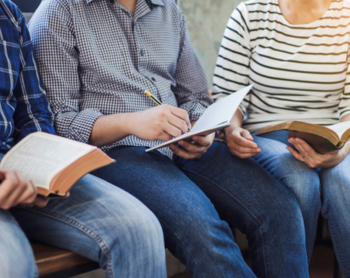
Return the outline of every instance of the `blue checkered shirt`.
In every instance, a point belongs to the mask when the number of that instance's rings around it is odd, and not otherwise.
[[[192,121],[197,120],[210,103],[205,75],[192,47],[183,14],[173,0],[139,0],[134,15],[117,1],[103,0],[44,0],[32,18],[29,28],[34,44],[34,53],[37,60],[39,70],[55,115],[55,127],[58,134],[72,139],[87,143],[94,123],[99,116],[120,113],[130,113],[152,108],[155,104],[144,94],[147,89],[163,103],[187,110]],[[151,147],[161,143],[142,140],[134,136],[130,136],[102,148],[106,151],[119,145]],[[173,154],[167,147],[159,151],[171,158]]]
[[[52,113],[49,105],[46,99],[45,92],[39,78],[33,54],[33,49],[23,15],[13,3],[7,0],[0,0],[0,98],[0,150],[4,151],[8,150],[17,142],[30,133],[37,131],[41,131],[54,133],[52,122]]]

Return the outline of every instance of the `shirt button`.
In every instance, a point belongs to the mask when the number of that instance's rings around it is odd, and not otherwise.
[[[145,54],[145,53],[144,49],[141,49],[140,54],[142,58]]]
[[[154,77],[152,77],[151,80],[155,82],[156,82],[156,78]]]

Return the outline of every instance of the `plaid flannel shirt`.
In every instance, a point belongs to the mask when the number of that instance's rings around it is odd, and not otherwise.
[[[46,98],[46,94],[40,81],[33,55],[33,49],[28,30],[26,26],[24,17],[17,7],[10,0],[0,0],[0,99],[0,150],[4,151],[8,150],[17,142],[32,132],[39,131],[54,133],[52,125],[52,113],[48,102]]]

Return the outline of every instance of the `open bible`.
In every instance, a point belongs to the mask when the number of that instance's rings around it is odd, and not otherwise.
[[[190,131],[163,143],[151,148],[147,149],[146,152],[165,147],[175,143],[181,140],[187,140],[191,138],[196,135],[207,135],[216,131],[224,128],[229,126],[231,120],[239,105],[252,87],[252,84],[224,98],[209,106],[194,125]]]
[[[312,124],[300,121],[288,121],[282,123],[262,128],[258,131],[257,135],[275,131],[284,130],[288,131],[288,136],[302,139],[310,145],[316,152],[321,153],[325,153],[341,149],[344,145],[350,138],[350,122],[344,122],[328,126],[323,126],[315,124]]]
[[[48,196],[52,194],[55,196],[65,196],[68,190],[73,186],[76,181],[89,172],[93,170],[109,164],[115,161],[96,147],[54,135],[41,132],[37,132],[29,135],[22,140],[5,155],[0,164],[0,170],[16,170],[21,176],[27,180],[32,180],[37,187],[40,195]]]

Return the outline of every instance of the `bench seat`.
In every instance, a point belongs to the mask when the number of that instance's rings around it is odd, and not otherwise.
[[[35,259],[39,270],[40,277],[44,278],[65,277],[69,277],[96,269],[100,268],[99,267],[98,263],[94,262],[87,258],[81,256],[69,251],[38,243],[32,243],[32,247],[34,252]]]

